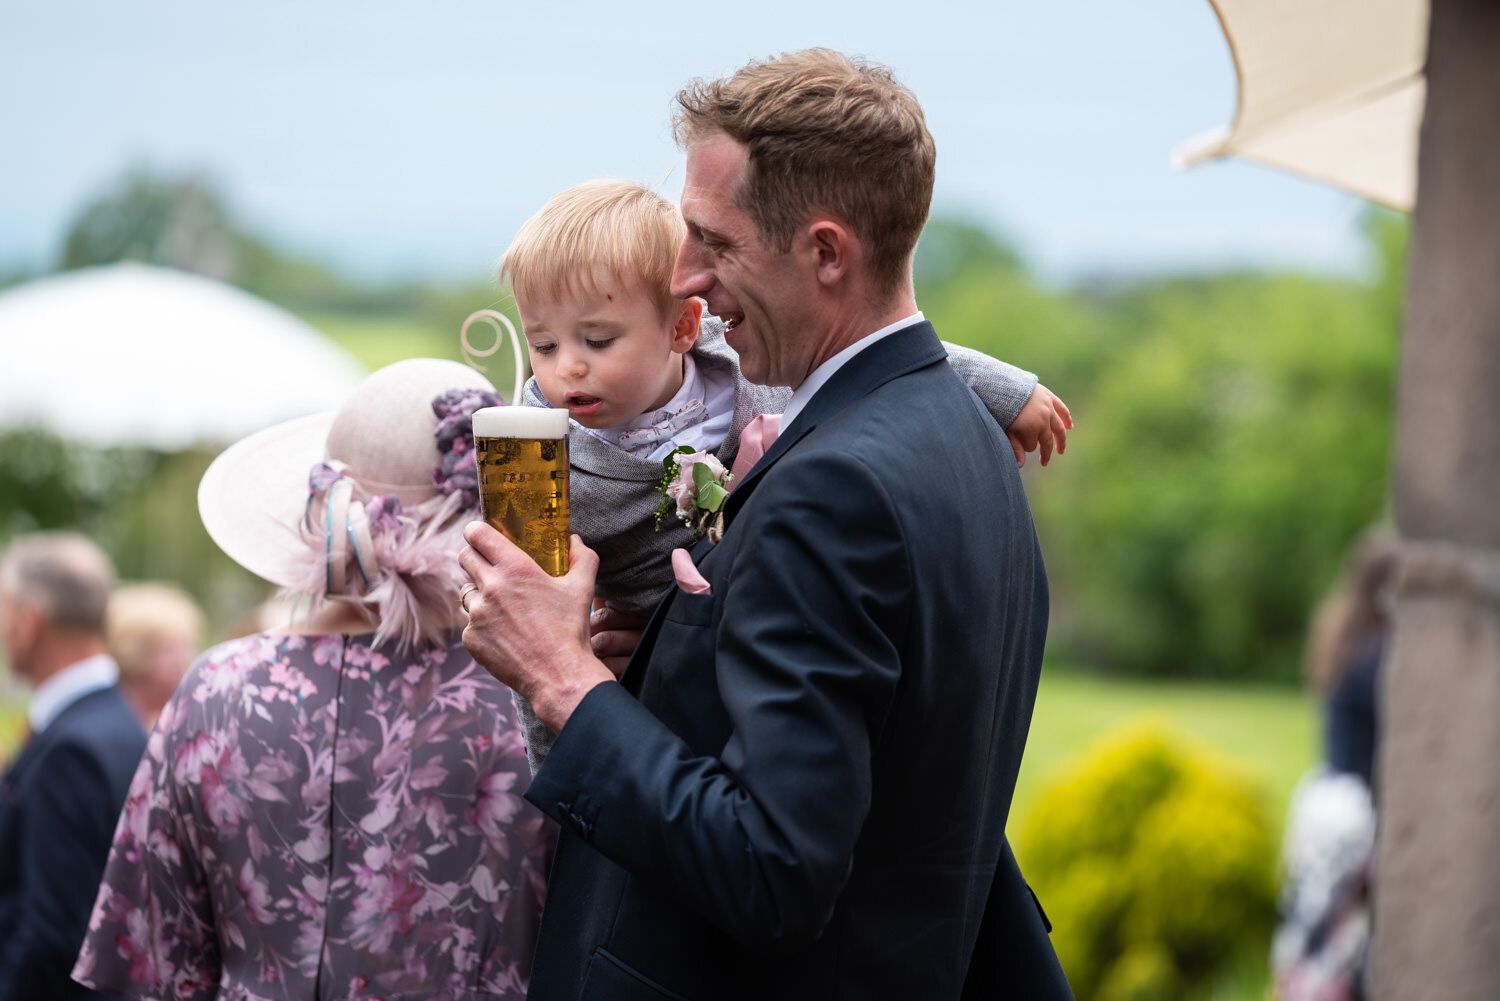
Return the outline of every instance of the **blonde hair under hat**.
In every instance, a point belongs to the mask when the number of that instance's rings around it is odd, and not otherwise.
[[[311,598],[314,611],[327,601],[346,602],[375,626],[377,644],[393,636],[401,646],[438,643],[464,576],[456,561],[463,525],[478,513],[470,421],[473,410],[504,403],[484,375],[454,361],[413,358],[384,367],[364,379],[336,412],[299,418],[256,433],[227,448],[208,468],[198,490],[200,516],[211,538],[239,565],[297,595]]]

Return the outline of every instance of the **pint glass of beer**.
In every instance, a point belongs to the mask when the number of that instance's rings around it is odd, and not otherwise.
[[[529,554],[549,574],[560,577],[568,572],[570,543],[569,510],[568,411],[561,409],[510,406],[479,409],[473,413],[473,430],[483,518]]]

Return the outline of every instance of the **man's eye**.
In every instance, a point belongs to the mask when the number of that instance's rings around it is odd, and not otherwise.
[[[555,350],[556,344],[536,344],[530,345],[530,349],[533,354],[542,355],[547,355],[551,353]]]

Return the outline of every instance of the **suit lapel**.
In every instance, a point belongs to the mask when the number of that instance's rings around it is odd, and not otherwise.
[[[744,478],[731,492],[724,509],[726,531],[735,514],[767,470],[817,426],[892,379],[946,360],[947,354],[930,323],[924,321],[887,336],[849,360],[814,396]],[[638,697],[646,668],[667,611],[678,592],[674,586],[658,604],[619,680],[633,696]],[[695,565],[699,564],[713,547],[705,537],[690,550]]]

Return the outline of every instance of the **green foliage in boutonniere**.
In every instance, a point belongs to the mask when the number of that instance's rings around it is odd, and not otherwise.
[[[656,527],[658,531],[668,510],[674,510],[680,520],[694,531],[695,540],[711,529],[710,524],[721,510],[728,495],[728,483],[733,477],[716,457],[706,452],[696,452],[689,446],[680,446],[663,460],[664,475],[658,487],[662,500],[656,512]]]

